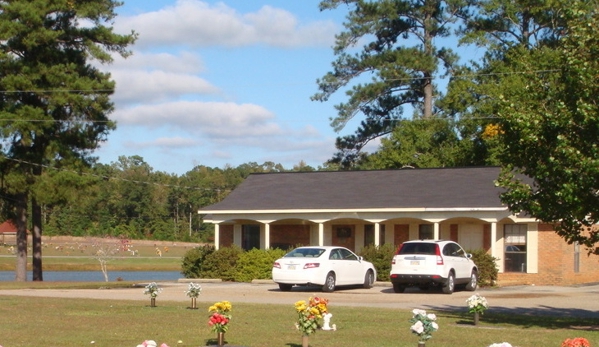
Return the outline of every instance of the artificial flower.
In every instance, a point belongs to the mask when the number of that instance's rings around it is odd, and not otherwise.
[[[579,337],[577,338],[563,340],[561,347],[590,347],[590,343],[589,342],[586,338]]]
[[[419,337],[419,342],[424,342],[432,337],[432,333],[440,328],[436,322],[436,314],[427,314],[426,311],[419,309],[413,309],[413,317],[409,321],[414,324],[410,328],[411,331]]]
[[[487,311],[488,307],[488,303],[485,297],[481,296],[480,294],[476,293],[467,299],[466,302],[468,306],[470,314],[471,313],[478,313],[483,314],[486,309]]]
[[[302,332],[302,334],[307,336],[322,328],[324,322],[323,315],[328,313],[328,307],[327,309],[328,299],[317,297],[310,297],[307,302],[303,300],[295,302],[294,306],[298,315],[298,320],[295,325],[298,330]]]

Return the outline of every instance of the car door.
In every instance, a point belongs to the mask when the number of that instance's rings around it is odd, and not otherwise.
[[[330,261],[332,265],[332,267],[336,274],[336,285],[343,285],[352,284],[352,278],[351,263],[344,258],[347,256],[346,250],[342,248],[336,248],[331,251]]]
[[[470,266],[469,261],[464,250],[458,244],[454,243],[448,243],[444,248],[443,252],[450,265],[455,271],[455,275],[456,279],[464,279],[470,277]]]
[[[346,274],[347,278],[348,284],[362,284],[364,280],[364,275],[363,264],[357,255],[349,250],[345,249],[340,249],[340,253],[342,254],[344,262],[345,262],[344,266],[348,272]]]

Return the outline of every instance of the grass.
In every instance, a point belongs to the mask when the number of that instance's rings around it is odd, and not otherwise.
[[[207,324],[207,307],[213,303],[198,301],[199,310],[190,310],[181,302],[158,301],[158,307],[150,308],[148,302],[130,301],[0,296],[0,308],[4,324],[0,324],[0,345],[7,347],[27,347],[39,345],[69,347],[91,346],[96,347],[134,347],[146,339],[153,339],[159,344],[164,342],[173,347],[214,345],[216,334],[211,332]],[[586,337],[594,347],[599,345],[599,319],[592,320],[566,317],[537,317],[487,313],[483,316],[479,326],[473,326],[471,314],[458,312],[436,312],[440,328],[427,343],[427,347],[441,346],[482,347],[498,342],[506,341],[518,347],[558,346],[565,338]],[[316,347],[336,347],[341,346],[364,347],[376,346],[413,347],[417,345],[417,337],[409,332],[411,312],[406,310],[372,308],[338,307],[331,305],[330,310],[333,316],[330,324],[336,324],[337,331],[320,331],[310,337],[310,345]],[[301,347],[301,337],[294,326],[296,316],[291,302],[287,305],[237,303],[231,298],[233,319],[225,338],[227,345],[261,347]]]

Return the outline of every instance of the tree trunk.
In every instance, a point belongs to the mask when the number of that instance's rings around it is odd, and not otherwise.
[[[32,277],[33,281],[43,281],[42,256],[42,215],[41,206],[37,202],[35,198],[32,198],[31,202],[32,204],[32,222],[33,226],[32,235]]]
[[[23,282],[27,281],[27,194],[20,194],[16,197],[18,198],[16,211],[17,215],[16,221],[17,231],[16,239],[17,245],[17,255],[15,275],[15,281]]]

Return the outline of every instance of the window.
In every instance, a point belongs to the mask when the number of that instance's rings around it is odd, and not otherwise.
[[[422,240],[430,239],[430,240],[434,239],[434,234],[433,225],[431,224],[420,224],[419,227],[419,239]]]
[[[509,224],[504,226],[505,255],[504,272],[526,272],[527,245],[526,242],[527,226],[522,224]]]
[[[252,224],[242,225],[242,248],[245,250],[250,250],[254,248],[260,249],[260,226]]]
[[[578,242],[574,242],[574,271],[575,273],[579,273],[580,271],[580,245]]]
[[[365,246],[374,245],[375,238],[375,234],[374,232],[375,228],[375,224],[366,224],[364,227],[364,244]],[[380,223],[379,228],[379,245],[381,245],[385,244],[385,225]]]

